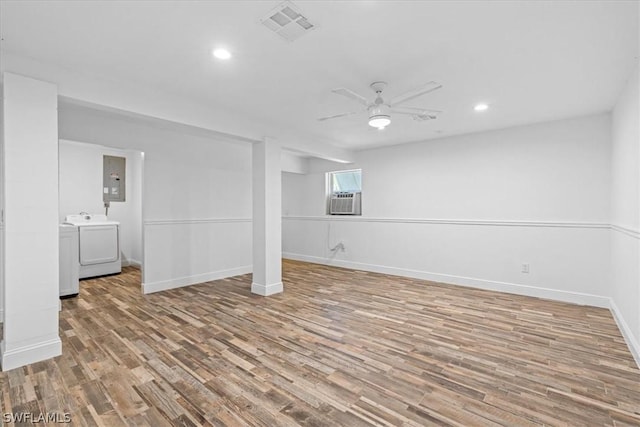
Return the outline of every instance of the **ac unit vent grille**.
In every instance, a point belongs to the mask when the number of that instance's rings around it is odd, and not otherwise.
[[[302,19],[296,20],[297,24],[304,28],[306,30],[313,28],[313,25],[306,20],[305,18],[300,18]]]
[[[294,11],[291,7],[287,6],[282,9],[282,13],[286,15],[290,20],[295,20],[298,16],[299,18],[300,14]]]
[[[289,19],[281,13],[277,13],[270,17],[271,21],[272,20],[282,27],[283,27],[292,21]]]
[[[266,27],[288,41],[293,41],[317,27],[307,19],[291,1],[285,1],[272,10],[264,17],[259,21]]]
[[[330,214],[335,215],[361,215],[361,193],[357,192],[336,192],[331,195],[330,202]]]

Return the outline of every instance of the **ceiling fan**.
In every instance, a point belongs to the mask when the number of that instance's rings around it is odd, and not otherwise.
[[[395,97],[387,101],[381,96],[388,83],[380,81],[371,83],[370,87],[376,94],[375,98],[371,103],[364,97],[346,88],[340,88],[332,90],[331,92],[344,96],[361,104],[366,107],[364,110],[347,112],[340,114],[316,119],[322,121],[343,117],[367,111],[369,115],[368,125],[378,129],[383,129],[391,123],[391,113],[410,115],[414,120],[421,121],[436,119],[437,115],[442,111],[410,107],[401,107],[398,105],[423,95],[434,91],[443,87],[438,83],[433,81],[425,84],[415,89]]]

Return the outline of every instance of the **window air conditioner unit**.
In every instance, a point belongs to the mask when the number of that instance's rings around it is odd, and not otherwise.
[[[335,192],[331,194],[330,203],[330,215],[361,215],[361,192]]]

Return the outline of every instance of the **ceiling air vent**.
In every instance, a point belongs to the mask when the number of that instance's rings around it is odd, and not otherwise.
[[[306,17],[302,15],[299,9],[291,1],[285,1],[272,10],[259,21],[266,27],[288,41],[294,41],[306,33],[316,28],[316,25],[310,22]]]

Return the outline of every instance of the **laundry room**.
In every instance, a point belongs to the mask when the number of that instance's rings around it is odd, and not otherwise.
[[[119,273],[122,267],[142,267],[142,171],[144,155],[141,151],[112,148],[100,145],[68,140],[59,140],[59,214],[61,245],[60,257],[62,261],[66,251],[72,267],[76,261],[79,279]],[[72,287],[64,286],[66,282],[75,283],[73,268],[68,273],[65,264],[61,261],[61,296],[72,296],[78,292]],[[79,243],[76,249],[75,240]]]

